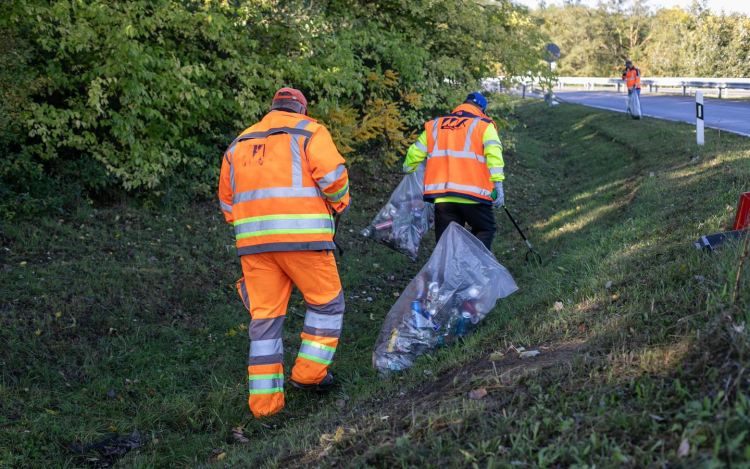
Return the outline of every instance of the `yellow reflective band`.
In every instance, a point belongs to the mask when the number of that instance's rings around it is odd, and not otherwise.
[[[237,240],[251,237],[255,237],[268,235],[283,234],[333,234],[335,229],[329,229],[291,229],[287,230],[283,229],[269,230],[260,231],[256,232],[244,233],[236,235]]]

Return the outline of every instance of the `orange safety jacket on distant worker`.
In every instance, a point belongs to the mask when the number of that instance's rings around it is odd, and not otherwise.
[[[425,125],[427,160],[424,181],[424,199],[430,201],[450,197],[455,197],[485,204],[492,204],[493,180],[503,180],[503,163],[501,156],[495,166],[489,169],[485,155],[485,148],[489,146],[497,146],[501,148],[499,141],[493,140],[484,141],[485,132],[491,125],[496,136],[496,124],[476,107],[470,104],[462,104],[455,109],[452,114],[429,121]]]
[[[626,72],[622,79],[626,81],[626,87],[629,89],[633,88],[640,89],[641,87],[641,77],[640,70],[636,68],[632,68]]]
[[[333,250],[335,246],[333,241],[334,225],[331,209],[341,212],[349,206],[349,181],[343,158],[338,152],[328,130],[313,119],[293,112],[274,111],[269,113],[258,123],[245,130],[230,146],[223,158],[221,170],[219,192],[220,205],[227,221],[234,226],[238,255],[283,251]]]

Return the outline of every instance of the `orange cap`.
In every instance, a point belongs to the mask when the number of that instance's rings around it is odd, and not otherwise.
[[[301,91],[292,88],[284,87],[277,91],[274,96],[273,101],[284,99],[291,99],[300,102],[303,106],[307,107],[307,101],[305,97]]]

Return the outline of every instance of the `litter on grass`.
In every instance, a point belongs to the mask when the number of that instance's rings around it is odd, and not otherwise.
[[[75,453],[81,457],[85,457],[87,462],[97,468],[105,468],[110,467],[115,464],[116,460],[142,445],[141,437],[137,429],[134,429],[132,433],[125,437],[121,437],[116,433],[96,443],[84,446],[74,442],[69,445],[70,449]],[[90,451],[95,451],[99,453],[98,455],[87,455]]]
[[[747,234],[747,230],[742,229],[712,234],[703,236],[697,241],[695,243],[696,248],[700,250],[712,251],[729,242],[742,240]]]

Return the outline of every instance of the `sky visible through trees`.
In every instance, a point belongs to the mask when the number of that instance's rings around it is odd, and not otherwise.
[[[562,53],[557,72],[563,76],[620,76],[625,60],[632,60],[645,76],[716,77],[734,78],[750,76],[750,16],[741,13],[717,14],[708,2],[694,2],[687,8],[653,8],[650,2],[639,0],[608,0],[592,6],[574,0],[563,4],[538,7],[533,12],[552,41],[560,45]]]

